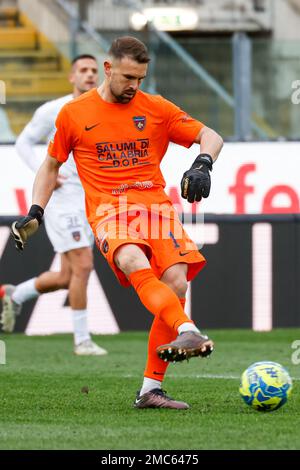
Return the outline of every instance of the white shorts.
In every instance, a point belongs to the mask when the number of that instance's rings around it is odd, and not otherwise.
[[[94,240],[94,236],[86,217],[85,210],[78,209],[74,201],[74,210],[69,207],[65,207],[50,205],[46,210],[44,219],[46,231],[56,253],[64,253],[79,248],[93,246]]]

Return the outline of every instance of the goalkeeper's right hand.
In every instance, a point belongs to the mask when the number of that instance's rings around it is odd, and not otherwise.
[[[37,205],[32,205],[29,211],[27,216],[18,221],[14,222],[11,227],[11,233],[13,238],[15,242],[15,246],[18,251],[23,251],[26,241],[27,243],[28,238],[32,236],[38,229],[40,224],[41,224],[44,212],[43,208]]]

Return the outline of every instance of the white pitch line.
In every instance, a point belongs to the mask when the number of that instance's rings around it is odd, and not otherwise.
[[[176,375],[168,374],[167,377],[170,378],[179,378],[200,379],[204,378],[215,379],[240,379],[240,377],[231,375],[221,375],[205,374],[185,375]],[[121,376],[124,378],[135,378],[140,376],[135,375],[128,374]]]
[[[176,375],[168,374],[167,376],[168,378],[177,379],[185,378],[192,379],[227,379],[240,380],[241,376],[229,375],[222,375],[206,374],[186,375]],[[121,378],[136,378],[141,377],[140,375],[136,375],[126,374],[127,375],[122,375]],[[291,377],[292,380],[296,381],[300,381],[300,377]]]

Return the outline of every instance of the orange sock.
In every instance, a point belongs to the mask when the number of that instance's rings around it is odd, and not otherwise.
[[[156,350],[158,346],[168,343],[176,338],[177,334],[174,330],[169,327],[162,321],[156,316],[153,321],[149,335],[148,348],[148,353],[146,366],[144,374],[145,377],[151,378],[156,380],[163,381],[169,363],[164,361],[157,356]],[[179,300],[183,309],[185,305],[185,298],[180,298]]]
[[[150,268],[139,270],[129,275],[129,279],[144,306],[152,313],[165,323],[169,328],[174,329],[177,333],[177,329],[182,323],[189,322],[193,323],[184,312],[180,302],[178,298],[171,288],[158,279]]]

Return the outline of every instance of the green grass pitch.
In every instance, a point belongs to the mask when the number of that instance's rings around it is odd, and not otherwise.
[[[59,335],[48,337],[27,337],[23,335],[1,335],[0,339],[6,342],[7,365],[0,365],[0,449],[140,449],[151,450],[172,449],[185,450],[218,449],[300,449],[300,396],[299,391],[300,365],[293,365],[291,361],[293,340],[300,339],[300,329],[288,329],[264,333],[236,330],[209,331],[216,344],[215,352],[210,359],[192,358],[189,363],[170,364],[164,387],[173,398],[187,401],[192,406],[188,411],[172,410],[136,410],[132,406],[136,391],[140,386],[146,355],[147,333],[123,333],[119,335],[94,338],[109,351],[109,355],[101,357],[77,357],[72,354],[72,335]],[[256,412],[242,402],[238,391],[240,375],[252,362],[267,360],[279,362],[289,370],[294,384],[291,398],[283,408],[271,413]],[[89,393],[82,392],[82,387],[88,387]]]

